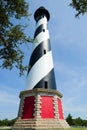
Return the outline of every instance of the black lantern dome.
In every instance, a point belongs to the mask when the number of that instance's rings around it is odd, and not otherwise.
[[[50,17],[50,15],[48,11],[49,10],[46,10],[43,6],[39,8],[38,8],[34,14],[34,18],[37,22],[37,18],[40,16],[44,16],[45,15],[46,16],[48,21],[49,21]]]

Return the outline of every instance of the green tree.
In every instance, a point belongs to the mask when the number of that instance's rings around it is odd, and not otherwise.
[[[2,126],[2,120],[0,120],[0,126]]]
[[[82,122],[82,126],[87,126],[87,120],[83,120]]]
[[[67,118],[66,119],[66,120],[70,126],[73,125],[73,120],[71,114],[68,114]]]
[[[75,119],[75,126],[82,126],[83,120],[79,117]]]
[[[8,126],[9,120],[7,119],[5,119],[1,121],[1,126]]]
[[[16,117],[15,119],[9,120],[8,125],[9,126],[13,126],[13,125],[17,119]]]
[[[72,0],[71,4],[69,5],[72,6],[76,11],[76,15],[74,16],[78,17],[81,13],[82,15],[85,14],[87,11],[87,0]]]
[[[24,31],[26,25],[25,24],[15,24],[14,20],[15,21],[17,21],[17,23],[23,18],[29,19],[29,15],[28,11],[29,7],[28,3],[24,0],[0,0],[0,67],[3,68],[11,69],[15,67],[20,70],[20,75],[22,75],[27,68],[27,66],[23,64],[24,54],[24,53],[21,48],[21,45],[23,45],[28,42],[33,42],[33,40],[26,36],[25,32]],[[71,6],[76,9],[77,13],[76,12],[76,17],[80,15],[81,14],[85,14],[87,11],[87,0],[72,0],[70,6]]]
[[[25,23],[24,25],[20,24],[16,24],[15,23],[14,21],[18,21],[16,22],[19,23],[19,19],[20,20],[23,18],[29,19],[27,18],[29,17],[28,12],[29,6],[27,2],[24,1],[26,0],[0,0],[0,57],[1,61],[0,63],[0,67],[8,69],[13,69],[11,68],[15,67],[20,70],[20,75],[22,75],[26,69],[27,67],[24,65],[23,64],[24,54],[20,47],[22,43],[23,44],[26,44],[24,43],[29,42],[32,40],[29,37],[28,38],[24,32],[25,27]]]
[[[13,125],[15,122],[17,118],[10,120],[6,119],[0,120],[0,126],[13,126]]]

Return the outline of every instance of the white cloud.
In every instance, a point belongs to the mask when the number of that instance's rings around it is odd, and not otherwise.
[[[16,117],[18,112],[19,102],[19,92],[16,88],[8,86],[7,86],[0,84],[0,119],[9,118],[7,119],[12,119]]]
[[[67,116],[70,112],[71,113],[73,114],[71,115],[78,116],[76,117],[81,116],[81,117],[86,119],[86,116],[85,116],[87,112],[87,106],[86,102],[87,96],[86,91],[87,93],[87,75],[86,73],[87,67],[84,68],[83,66],[79,67],[80,66],[75,67],[67,65],[61,62],[56,62],[55,67],[57,86],[58,84],[58,90],[63,93],[63,103],[65,114],[65,116],[67,112]]]
[[[83,106],[81,102],[83,101],[81,100],[80,104],[76,103],[78,102],[78,98],[74,97],[71,97],[67,98],[68,99],[63,101],[63,106],[64,110],[63,108],[66,118],[69,113],[75,118],[80,117],[84,119],[87,119],[86,115],[87,111],[87,105],[86,104],[84,105]],[[78,97],[78,96],[77,95],[77,97]]]
[[[17,104],[18,106],[18,101],[17,96],[12,94],[5,91],[0,91],[0,103],[6,103],[11,104],[9,103],[13,104]]]
[[[82,99],[83,98],[86,98],[83,96],[86,96],[87,97],[86,95],[87,87],[86,88],[87,84],[87,76],[86,72],[87,68],[83,69],[85,68],[77,67],[70,67],[68,64],[67,66],[63,63],[59,62],[57,63],[56,61],[55,68],[56,75],[56,79],[58,86],[58,88],[64,92],[66,96],[66,92],[68,96],[73,95],[73,94],[79,96],[81,98],[80,96],[83,95]]]
[[[0,84],[0,103],[4,104],[5,103],[11,104],[9,103],[14,104],[18,104],[19,100],[18,102],[18,95],[19,91],[13,87],[7,86]]]
[[[85,108],[75,106],[77,107],[66,107],[65,105],[64,109],[65,111],[72,112],[80,112],[78,113],[82,112],[80,113],[84,112],[85,113],[86,112],[87,114],[87,107]],[[78,114],[78,116],[79,116],[79,115]]]
[[[0,102],[4,103],[8,103],[11,104],[9,103],[14,104],[18,104],[18,100],[16,96],[14,95],[9,94],[11,93],[1,92],[0,93]]]

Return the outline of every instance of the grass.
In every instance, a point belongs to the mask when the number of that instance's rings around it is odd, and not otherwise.
[[[87,128],[70,128],[68,129],[64,129],[67,130],[87,130]],[[62,130],[62,129],[61,128],[61,130]]]
[[[71,128],[68,130],[87,130],[87,128]]]
[[[87,128],[70,128],[68,129],[56,129],[59,130],[87,130]],[[0,129],[1,130],[12,130],[10,129]]]
[[[68,129],[58,129],[61,130],[87,130],[87,128],[70,128]]]
[[[12,130],[10,129],[1,129],[0,127],[0,130]]]
[[[7,127],[7,129],[3,128],[5,129],[1,128],[0,129],[1,130],[11,130],[11,128],[8,129]]]

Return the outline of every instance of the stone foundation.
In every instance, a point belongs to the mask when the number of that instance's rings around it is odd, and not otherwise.
[[[36,130],[39,129],[52,129],[65,128],[69,128],[69,126],[65,120],[50,119],[43,119],[45,120],[41,119],[37,120],[33,119],[18,119],[13,127],[13,130],[15,129],[18,130],[24,130],[28,129],[26,130],[31,129],[29,130],[36,129]]]

